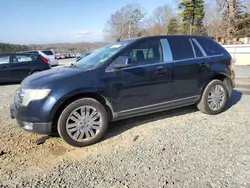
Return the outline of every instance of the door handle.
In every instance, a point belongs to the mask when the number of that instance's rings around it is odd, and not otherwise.
[[[166,68],[165,70],[163,66],[159,66],[161,67],[157,67],[156,72],[158,74],[166,74],[167,72]]]
[[[210,66],[209,63],[203,62],[202,62],[198,65],[201,67],[209,67]]]

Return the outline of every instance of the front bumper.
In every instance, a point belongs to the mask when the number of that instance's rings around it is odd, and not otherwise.
[[[41,134],[50,134],[52,131],[52,123],[50,122],[31,122],[23,121],[19,119],[17,119],[17,122],[20,127],[25,130],[31,132]],[[18,117],[18,111],[15,105],[16,104],[11,104],[10,109],[10,114],[12,119],[14,119]]]

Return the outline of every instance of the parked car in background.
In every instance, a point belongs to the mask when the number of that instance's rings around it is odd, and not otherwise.
[[[70,145],[81,147],[95,143],[101,139],[107,130],[109,122],[181,107],[195,104],[202,113],[213,115],[218,114],[226,110],[230,96],[235,85],[235,78],[232,57],[223,47],[208,37],[184,35],[176,36],[152,36],[126,40],[110,44],[93,52],[70,67],[64,67],[43,72],[30,76],[23,81],[16,94],[14,104],[10,106],[12,118],[16,118],[19,125],[25,130],[43,134],[50,134],[56,129],[60,136]]]
[[[43,56],[48,58],[51,66],[56,66],[58,65],[58,61],[56,57],[56,54],[52,51],[54,50],[31,50],[27,51],[23,51],[18,53],[28,53],[39,54]]]
[[[61,56],[61,59],[65,59],[65,55],[63,54],[59,55]]]
[[[62,59],[62,58],[61,54],[57,53],[59,54],[56,54],[56,59]]]
[[[76,58],[76,62],[80,61],[81,59],[89,55],[91,52],[84,52],[86,53],[81,53],[77,54]]]
[[[70,54],[68,53],[66,53],[65,56],[65,58],[70,58]]]
[[[23,80],[27,76],[37,72],[50,69],[50,64],[48,59],[39,54],[30,54],[24,53],[22,54],[0,54],[0,83],[4,83],[19,82]]]

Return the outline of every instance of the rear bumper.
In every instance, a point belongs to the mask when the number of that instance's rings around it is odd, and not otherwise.
[[[12,119],[16,119],[19,126],[20,127],[25,130],[29,132],[31,132],[35,133],[48,135],[49,134],[52,132],[52,122],[40,122],[24,121],[20,119],[16,118],[20,115],[19,114],[18,110],[14,104],[11,104],[10,107],[10,115]]]
[[[57,66],[58,64],[58,60],[56,59],[52,59],[54,60],[50,60],[50,65],[53,66]]]

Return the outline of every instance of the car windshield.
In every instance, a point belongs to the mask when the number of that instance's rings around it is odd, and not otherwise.
[[[130,41],[120,41],[122,42],[118,42],[110,44],[94,51],[76,63],[75,62],[75,67],[80,68],[82,68],[87,70],[94,69],[98,67],[115,54],[119,51],[126,45],[132,42]]]

